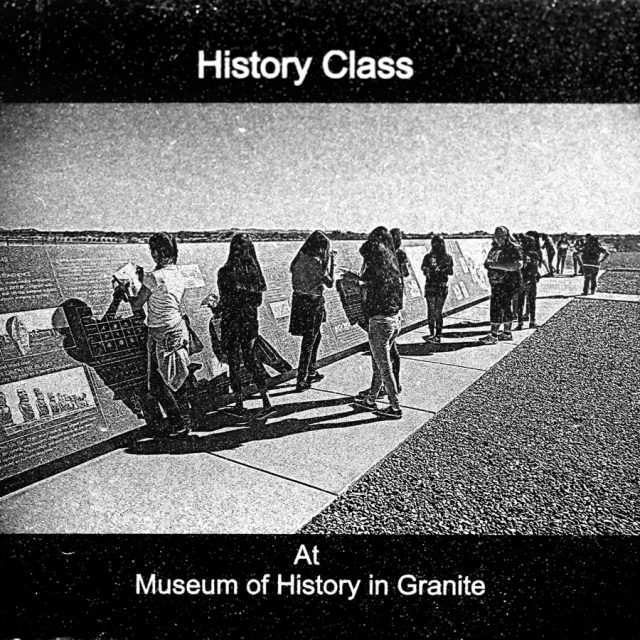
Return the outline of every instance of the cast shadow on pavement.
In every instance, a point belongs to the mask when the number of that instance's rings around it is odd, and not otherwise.
[[[429,356],[435,353],[452,352],[467,348],[481,347],[483,345],[477,340],[469,341],[435,344],[422,342],[420,343],[402,344],[398,345],[398,349],[400,356]]]
[[[275,407],[276,413],[267,420],[234,420],[230,415],[217,413],[211,419],[210,429],[200,427],[201,431],[206,431],[208,435],[177,438],[144,439],[134,443],[125,449],[126,453],[137,455],[212,453],[236,449],[249,442],[276,439],[295,434],[327,429],[351,427],[381,421],[380,417],[353,407],[346,407],[354,401],[349,397],[341,397],[323,401],[298,402]],[[286,416],[314,408],[338,407],[344,405],[346,410],[328,415],[311,416],[306,418],[295,418]],[[343,422],[344,418],[352,417],[357,414],[362,414],[362,419],[351,420],[347,423]],[[215,429],[220,429],[226,427],[235,427],[231,430],[220,433],[209,433]]]

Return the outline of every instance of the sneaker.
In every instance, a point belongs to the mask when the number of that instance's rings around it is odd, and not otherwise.
[[[395,419],[395,420],[403,418],[402,408],[394,408],[389,406],[382,409],[375,410],[374,413],[378,416],[388,419]]]
[[[534,329],[539,328],[540,324],[539,326],[535,321],[531,321],[529,324],[529,329]]]
[[[523,323],[518,323],[515,328],[515,330],[523,330]]]
[[[307,377],[306,381],[309,383],[319,382],[319,381],[323,380],[325,376],[324,375],[319,373],[320,372],[315,372]]]
[[[311,384],[309,382],[303,381],[297,383],[295,389],[296,392],[303,392],[311,388]]]
[[[511,331],[507,332],[502,331],[504,332],[499,333],[497,337],[497,340],[502,341],[513,341],[513,337]]]
[[[494,335],[490,333],[483,337],[479,339],[479,342],[484,345],[493,345],[497,344],[498,340],[497,336]]]
[[[354,404],[360,408],[369,411],[377,411],[378,408],[376,402],[369,402],[367,398],[360,400],[356,400]]]

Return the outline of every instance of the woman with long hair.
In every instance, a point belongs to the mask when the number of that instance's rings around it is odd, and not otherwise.
[[[255,342],[258,336],[258,309],[262,302],[263,293],[267,287],[258,261],[253,243],[246,233],[239,233],[232,236],[227,262],[218,271],[219,306],[221,319],[220,328],[221,333],[220,340],[222,349],[227,355],[231,385],[235,398],[236,409],[241,415],[245,413],[242,390],[241,368],[244,363],[259,391],[263,403],[262,418],[271,413],[272,408],[267,392],[267,374],[262,363],[256,357],[254,351]]]
[[[356,400],[357,404],[364,409],[373,411],[380,416],[397,420],[403,416],[399,401],[397,384],[393,372],[391,357],[391,351],[399,334],[401,325],[401,311],[403,304],[403,280],[396,256],[393,240],[388,230],[381,226],[373,230],[360,249],[364,262],[364,270],[360,277],[366,288],[364,311],[368,324],[368,335],[372,358],[372,381],[366,397]],[[391,405],[385,409],[378,409],[376,402],[380,389],[384,385]]]
[[[134,312],[139,312],[145,303],[147,307],[146,315],[148,328],[147,347],[148,360],[147,377],[148,390],[151,397],[150,402],[154,399],[162,406],[170,424],[169,436],[185,436],[189,434],[190,426],[189,407],[184,384],[189,375],[189,333],[181,312],[181,303],[186,286],[184,278],[177,266],[178,249],[175,237],[165,232],[152,234],[149,240],[149,246],[156,268],[150,273],[139,272],[142,286],[136,296],[129,290],[127,296]]]
[[[521,269],[523,265],[523,257],[521,247],[506,227],[500,226],[495,229],[491,249],[484,264],[488,272],[488,277],[491,288],[490,317],[491,329],[489,334],[480,339],[481,344],[490,345],[495,344],[500,340],[510,341],[513,339],[511,330],[514,317],[512,307],[512,302],[515,295],[520,290],[522,279]],[[504,327],[504,331],[499,333],[501,323]]]
[[[323,292],[325,287],[332,287],[334,283],[334,253],[331,249],[329,239],[322,231],[316,230],[308,237],[290,265],[293,291],[289,331],[292,335],[302,336],[302,340],[298,367],[296,391],[300,392],[310,388],[311,383],[319,381],[324,377],[317,371],[316,359],[321,339],[321,324],[326,321],[326,315]]]
[[[439,235],[434,235],[431,241],[431,251],[425,255],[422,264],[422,270],[426,278],[425,287],[425,294],[428,310],[428,322],[430,335],[423,337],[427,342],[440,343],[443,325],[443,307],[448,294],[448,278],[453,275],[453,258],[447,253],[444,239]]]

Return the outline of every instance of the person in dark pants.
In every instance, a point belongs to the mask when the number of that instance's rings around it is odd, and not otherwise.
[[[321,324],[326,321],[325,303],[323,293],[324,287],[332,287],[334,283],[334,252],[331,251],[329,238],[322,232],[316,229],[307,239],[293,260],[290,267],[293,291],[289,332],[293,335],[302,337],[298,367],[296,391],[300,392],[310,388],[311,383],[319,381],[324,377],[317,371],[316,361],[321,338]]]
[[[500,340],[510,341],[513,339],[511,331],[513,318],[512,303],[515,294],[520,288],[522,280],[521,269],[523,265],[522,249],[506,227],[500,226],[495,229],[492,246],[484,265],[488,272],[488,277],[491,287],[490,318],[492,332],[480,339],[480,344],[491,345],[495,344]],[[505,325],[504,330],[500,335],[499,330],[501,324]]]
[[[579,237],[574,240],[572,255],[573,259],[574,276],[581,275],[583,274],[582,267],[581,254],[584,247],[584,240]]]
[[[401,248],[403,236],[402,230],[398,228],[392,228],[390,232],[393,242],[400,272],[403,278],[409,277],[410,273],[408,263],[408,258],[406,252]],[[398,392],[401,392],[400,375],[401,359],[396,342],[392,342],[390,354],[394,376],[396,381]]]
[[[535,321],[536,313],[537,284],[540,277],[539,272],[539,259],[533,238],[525,235],[522,239],[523,265],[522,270],[522,284],[516,297],[516,311],[518,318],[517,330],[523,329],[525,301],[528,309],[529,319],[529,328],[538,328]]]
[[[597,286],[597,276],[601,265],[604,261],[610,255],[609,251],[600,245],[599,240],[596,236],[591,235],[587,237],[583,250],[581,253],[581,258],[584,278],[584,282],[582,295],[594,294]],[[601,254],[604,257],[600,258]]]
[[[242,390],[241,368],[244,363],[259,391],[263,403],[262,418],[272,413],[272,407],[267,391],[267,374],[262,363],[255,357],[254,348],[259,329],[258,318],[258,309],[262,302],[263,293],[266,289],[266,285],[251,238],[246,233],[239,233],[232,236],[227,263],[218,270],[218,288],[220,299],[219,303],[221,320],[221,348],[227,355],[231,387],[235,397],[236,410],[241,416],[245,413]]]
[[[435,235],[431,241],[431,251],[425,255],[422,264],[422,270],[426,278],[425,287],[425,294],[428,310],[428,322],[430,335],[424,337],[425,341],[440,344],[443,325],[443,307],[448,294],[448,278],[453,275],[453,258],[447,253],[444,239],[439,235]]]

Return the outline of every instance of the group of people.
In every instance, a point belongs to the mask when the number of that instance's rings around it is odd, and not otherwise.
[[[147,415],[159,420],[163,409],[171,426],[169,436],[185,436],[190,432],[189,406],[184,383],[189,379],[193,333],[180,307],[187,283],[177,265],[178,249],[175,238],[167,233],[154,233],[148,241],[155,268],[146,274],[138,267],[139,284],[115,283],[115,294],[129,301],[134,312],[141,313],[146,307],[148,372]],[[400,331],[404,294],[404,279],[409,276],[408,259],[402,247],[402,231],[379,226],[374,229],[360,248],[363,263],[359,273],[363,320],[361,325],[367,332],[372,361],[372,375],[369,387],[355,396],[354,401],[360,408],[390,419],[401,419],[400,394],[400,357],[396,344]],[[258,310],[267,287],[252,240],[246,233],[238,233],[231,239],[228,257],[217,276],[218,294],[213,305],[220,320],[220,347],[228,362],[230,383],[235,400],[234,413],[244,415],[242,372],[243,364],[260,393],[262,404],[259,416],[265,418],[274,412],[267,389],[268,376],[261,360],[256,356],[255,344],[259,334]],[[512,340],[512,325],[515,319],[520,330],[526,317],[530,328],[535,328],[537,285],[543,260],[544,235],[531,231],[516,237],[501,225],[495,231],[492,244],[485,263],[491,288],[490,333],[479,340],[483,344],[495,344],[501,340]],[[318,229],[307,238],[290,264],[292,295],[289,332],[301,339],[295,391],[303,392],[323,378],[317,367],[317,357],[326,316],[324,290],[335,283],[335,254],[327,236]],[[428,312],[429,333],[424,340],[436,344],[442,341],[443,309],[448,293],[448,278],[453,275],[453,260],[441,235],[435,235],[422,263]],[[585,278],[584,293],[594,292],[599,265],[608,255],[595,236],[588,236],[578,252]],[[558,271],[562,271],[569,246],[564,235],[558,244]],[[385,394],[390,404],[382,409],[375,402]]]
[[[528,319],[530,328],[536,328],[535,316],[536,312],[537,284],[540,278],[540,266],[544,264],[542,249],[547,246],[545,235],[532,231],[514,237],[504,225],[495,229],[491,248],[484,265],[487,270],[491,289],[490,316],[491,329],[489,334],[480,339],[481,344],[495,344],[499,341],[512,341],[512,323],[517,320],[516,329],[522,329],[524,320]],[[574,245],[574,267],[577,273],[579,265],[584,275],[583,295],[594,294],[597,286],[597,277],[601,264],[609,255],[608,250],[601,245],[597,237],[588,233],[583,243],[579,238]],[[566,234],[562,234],[558,244],[559,252],[557,265],[560,274],[564,268],[564,263],[569,246]],[[549,261],[546,265],[550,275],[553,275],[552,259],[555,254],[555,248],[554,253],[547,256]]]
[[[572,254],[573,270],[573,276],[583,275],[583,258],[582,254],[586,244],[591,235],[587,234],[584,238],[579,236],[570,241],[567,233],[561,234],[556,244],[550,235],[533,231],[529,231],[526,235],[531,235],[535,240],[540,261],[540,265],[544,266],[549,276],[559,275],[563,275],[565,270],[567,258],[570,250]],[[521,242],[523,234],[518,238]]]

